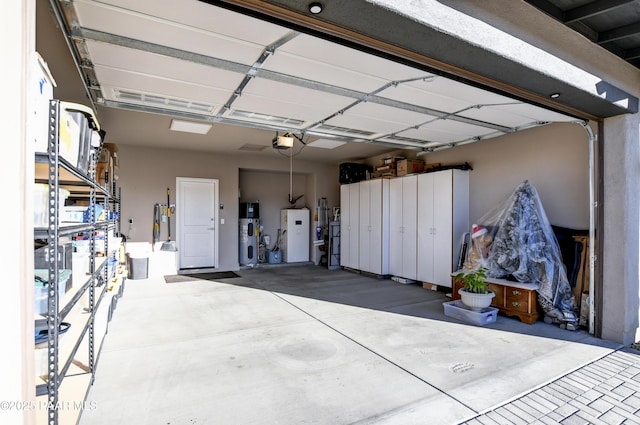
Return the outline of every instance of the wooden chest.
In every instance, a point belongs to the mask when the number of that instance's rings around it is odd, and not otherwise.
[[[517,317],[524,323],[531,324],[538,320],[540,315],[540,311],[537,300],[537,293],[538,285],[529,283],[523,283],[510,281],[502,279],[498,279],[488,278],[488,288],[496,294],[491,305],[499,309],[499,311],[509,316],[513,316]],[[455,279],[455,272],[452,277],[452,300],[461,299],[458,290],[464,286],[460,279]]]

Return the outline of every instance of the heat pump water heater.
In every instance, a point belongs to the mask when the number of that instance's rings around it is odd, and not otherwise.
[[[309,261],[310,240],[310,211],[307,209],[285,209],[281,211],[281,240],[282,260],[287,263],[298,262],[305,262]]]
[[[259,228],[260,224],[259,217],[259,204],[255,203],[240,203],[239,235],[239,264],[252,266],[258,264],[259,248]]]

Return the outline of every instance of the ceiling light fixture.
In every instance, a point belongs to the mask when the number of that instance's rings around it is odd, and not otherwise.
[[[314,148],[333,149],[343,145],[347,143],[346,142],[338,140],[322,139],[318,139],[306,145]]]
[[[323,6],[321,3],[317,2],[313,2],[309,4],[308,8],[310,13],[314,14],[318,14],[322,12],[323,8]]]
[[[560,93],[553,93],[549,96],[551,97],[549,98],[556,99],[560,97]]]
[[[172,119],[170,129],[174,131],[185,132],[197,134],[207,134],[211,128],[212,124],[205,123],[201,123]]]

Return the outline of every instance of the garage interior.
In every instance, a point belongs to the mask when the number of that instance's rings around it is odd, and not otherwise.
[[[410,419],[443,401],[441,391],[457,400],[502,384],[491,361],[496,352],[483,353],[469,385],[457,381],[446,387],[450,375],[419,368],[420,355],[403,364],[396,344],[378,346],[372,341],[398,328],[422,327],[424,319],[442,322],[436,332],[457,334],[459,342],[435,341],[427,334],[412,349],[422,355],[438,352],[462,356],[476,336],[442,314],[442,303],[448,299],[445,287],[438,291],[376,279],[343,270],[326,271],[322,249],[309,242],[309,264],[273,267],[264,259],[248,267],[240,262],[238,224],[243,203],[259,203],[261,232],[275,240],[280,232],[280,209],[309,209],[311,242],[315,233],[314,213],[320,200],[326,201],[331,217],[340,204],[340,163],[360,163],[373,169],[387,158],[400,157],[451,166],[469,163],[469,225],[502,202],[525,179],[535,184],[551,225],[583,233],[593,226],[590,203],[594,175],[590,136],[599,130],[595,115],[555,104],[553,98],[565,95],[561,90],[531,99],[508,87],[488,87],[468,74],[459,75],[326,33],[310,24],[314,16],[291,19],[236,6],[234,2],[191,1],[177,8],[170,0],[148,3],[124,0],[60,2],[37,0],[37,47],[56,81],[54,97],[91,106],[106,133],[105,141],[118,146],[117,186],[121,189],[120,230],[131,249],[143,249],[150,258],[147,280],[128,280],[132,298],[140,303],[160,285],[158,310],[173,297],[190,302],[202,295],[206,309],[220,308],[218,295],[235,304],[238,300],[267,297],[288,305],[283,317],[264,319],[275,327],[304,322],[297,313],[313,318],[311,337],[304,338],[305,327],[255,344],[251,357],[272,349],[288,355],[291,348],[314,354],[332,350],[347,357],[345,341],[367,351],[364,361],[386,374],[387,365],[413,373],[430,388],[395,412]],[[532,326],[502,315],[495,328],[506,333],[488,338],[513,338],[498,356],[507,358],[516,351],[513,373],[527,361],[537,370],[555,361],[557,366],[522,384],[531,387],[557,374],[567,352],[587,362],[611,347],[582,330],[573,334],[540,322]],[[191,266],[183,261],[179,178],[217,180],[216,241],[213,263]],[[237,327],[226,323],[210,331],[184,336],[180,355],[188,355],[190,341],[221,363],[223,373],[230,373],[234,347],[250,343],[238,334],[257,325],[261,319],[229,311],[241,319]],[[260,391],[273,391],[277,376],[261,376],[257,388],[251,388],[252,373],[240,384],[255,406],[276,405],[274,420],[316,411],[321,416],[328,406],[313,406],[312,399],[332,385],[314,387],[304,384],[309,377],[297,370],[305,400],[260,396]],[[114,378],[129,354],[124,345],[136,340],[124,322],[112,322],[111,333],[123,335],[113,346],[105,345],[104,380],[115,387],[92,387],[116,411],[123,398],[106,396],[123,383]],[[152,242],[153,206],[165,202],[168,187],[176,203],[176,215],[169,224],[179,246],[176,253],[161,252],[160,244],[168,238],[165,227]],[[456,420],[467,419],[521,393],[525,388],[507,386],[488,399],[471,401],[462,407],[454,402],[446,411],[457,411]],[[164,281],[164,276],[188,273],[195,269],[238,273],[240,278],[210,282],[186,282],[186,292]],[[407,388],[397,388],[396,401],[382,398],[380,411],[362,413],[356,408],[366,400],[352,400],[353,411],[339,420],[355,421],[371,415],[384,424]],[[143,378],[146,394],[131,394],[131,400],[157,397],[153,385],[170,385],[177,375],[206,370],[205,359],[193,360],[193,369],[177,367],[166,382]],[[157,346],[135,353],[140,357],[168,347],[193,323],[189,321],[158,337]],[[193,419],[174,393],[173,404],[154,419],[177,421]],[[224,349],[225,357],[204,347],[225,332],[241,338]],[[233,392],[232,383],[207,415],[247,395]],[[118,418],[87,410],[81,423],[111,423]],[[341,315],[357,317],[372,340],[339,321]],[[231,413],[221,421],[260,421],[261,416]],[[344,340],[329,347],[321,345],[327,328]],[[278,136],[293,136],[293,146],[284,150],[277,145]],[[320,286],[325,285],[344,290],[334,300]],[[170,316],[188,317],[188,310],[167,308]],[[135,308],[121,307],[123,316],[135,321]],[[323,369],[334,366],[335,356],[318,362]],[[161,363],[167,368],[178,354],[172,352]],[[139,413],[125,410],[116,413],[136,418]],[[549,343],[537,353],[538,337]],[[300,402],[300,410],[289,410],[286,404]],[[170,326],[154,314],[158,324]],[[513,352],[510,343],[522,344]],[[346,364],[362,363],[355,357]],[[301,367],[290,362],[285,369]],[[370,295],[367,285],[377,285]],[[203,391],[207,383],[195,385]],[[352,385],[346,393],[359,390]],[[197,132],[185,132],[181,125]]]

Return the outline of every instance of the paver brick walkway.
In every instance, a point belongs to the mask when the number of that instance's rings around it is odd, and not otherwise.
[[[640,425],[640,351],[632,348],[627,348],[609,354],[554,381],[508,403],[484,413],[464,423],[469,425],[524,424],[547,425],[555,424],[570,425],[583,425],[587,424],[602,425]]]

